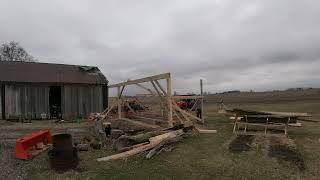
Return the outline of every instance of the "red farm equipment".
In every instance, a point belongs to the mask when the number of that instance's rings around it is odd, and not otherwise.
[[[44,130],[46,131],[41,131],[27,136],[16,141],[15,152],[15,156],[16,158],[26,160],[31,158],[35,156],[49,148],[50,145],[48,144],[52,144],[52,139],[51,134],[49,130]]]

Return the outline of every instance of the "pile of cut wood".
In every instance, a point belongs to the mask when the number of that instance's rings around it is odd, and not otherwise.
[[[100,143],[98,143],[102,149],[112,149],[121,153],[110,156],[97,159],[99,161],[104,161],[120,159],[126,158],[133,155],[145,152],[147,152],[146,157],[148,159],[164,151],[170,151],[174,148],[174,144],[182,140],[186,135],[194,132],[197,133],[216,133],[217,130],[201,129],[197,123],[190,121],[185,122],[178,124],[172,127],[163,127],[156,125],[150,124],[146,122],[124,118],[116,119],[109,118],[105,114],[101,113],[102,114],[92,114],[88,119],[89,122],[93,123],[93,129],[94,139]],[[139,127],[138,129],[134,130],[133,126],[134,127]],[[115,131],[117,135],[120,135],[115,137]]]
[[[187,132],[191,132],[194,126],[187,126],[189,127],[182,126],[171,128],[166,129],[153,131],[145,133],[141,133],[136,135],[131,136],[125,135],[120,136],[113,144],[113,149],[121,153],[97,159],[97,161],[105,161],[121,159],[147,151],[150,151],[146,154],[146,158],[148,159],[161,152],[164,151],[172,150],[173,146],[172,147],[173,143],[179,142]]]

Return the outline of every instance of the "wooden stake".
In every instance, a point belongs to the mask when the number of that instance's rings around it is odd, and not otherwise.
[[[167,97],[168,113],[168,123],[170,127],[173,127],[172,110],[172,97],[171,99],[172,93],[171,79],[170,75],[166,80],[167,80]]]
[[[200,95],[202,96],[201,101],[201,118],[203,123],[204,123],[203,108],[203,82],[201,78],[200,80],[200,88],[201,94]]]
[[[121,96],[120,85],[118,88],[118,118],[121,119]]]

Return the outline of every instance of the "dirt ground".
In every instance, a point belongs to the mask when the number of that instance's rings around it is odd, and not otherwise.
[[[84,139],[88,139],[88,137],[92,137],[93,133],[94,135],[93,126],[94,122],[74,123],[63,122],[57,123],[54,121],[45,121],[33,120],[32,123],[21,123],[5,121],[0,121],[0,158],[1,156],[0,166],[2,170],[0,172],[0,177],[6,179],[26,179],[28,169],[33,160],[32,159],[27,161],[19,160],[14,158],[15,142],[19,139],[30,134],[44,130],[50,130],[52,135],[62,133],[66,133],[71,134],[74,143],[76,142],[80,142]],[[116,121],[112,122],[112,126],[113,132],[120,129],[127,134],[133,134],[144,131],[150,131],[147,128],[134,124],[124,121]],[[81,169],[77,169],[77,171],[81,171]],[[41,153],[46,155],[46,152]]]
[[[246,151],[250,151],[253,147],[260,147],[264,148],[268,156],[272,158],[276,158],[280,163],[290,163],[295,166],[301,171],[305,171],[305,165],[304,160],[302,155],[296,147],[296,145],[293,140],[288,138],[284,136],[275,135],[271,134],[272,135],[240,135],[236,136],[234,140],[229,144],[229,151],[232,153],[241,153]]]
[[[32,123],[19,123],[4,121],[0,121],[0,160],[1,158],[0,165],[1,169],[0,174],[1,179],[26,179],[27,175],[27,169],[32,161],[25,161],[19,160],[14,158],[14,149],[16,140],[21,138],[27,135],[40,131],[49,129],[53,134],[58,133],[70,133],[75,139],[80,138],[88,131],[88,126],[84,123],[80,124],[70,123],[56,123],[53,121],[32,121]]]

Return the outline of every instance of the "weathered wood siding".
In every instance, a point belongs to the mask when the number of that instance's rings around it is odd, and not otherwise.
[[[0,119],[2,119],[2,98],[1,91],[2,93],[1,85],[0,83]]]
[[[26,118],[39,119],[41,118],[41,114],[44,113],[49,114],[49,86],[41,85],[35,85],[5,84],[5,111],[7,119],[16,119],[21,116]]]
[[[103,99],[102,86],[88,85],[65,85],[62,89],[62,113],[64,117],[64,119],[69,119],[69,120],[73,119],[77,117],[85,117],[89,115],[90,113],[101,112],[103,111]]]

